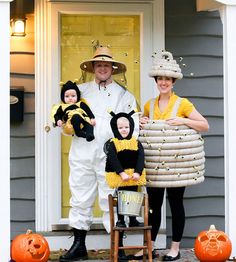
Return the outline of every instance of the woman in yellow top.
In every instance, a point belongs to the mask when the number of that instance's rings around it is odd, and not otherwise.
[[[147,123],[150,118],[156,120],[165,120],[170,125],[178,126],[183,124],[200,132],[207,131],[209,127],[207,120],[197,111],[192,103],[187,98],[179,98],[173,91],[173,86],[177,79],[181,79],[183,76],[180,67],[173,58],[172,54],[169,52],[163,51],[160,58],[157,58],[149,73],[150,77],[153,77],[157,85],[159,91],[159,95],[156,99],[152,99],[147,102],[144,107],[144,114],[140,121],[140,128]],[[172,243],[169,252],[163,257],[163,261],[173,261],[180,258],[180,243],[183,233],[185,222],[185,214],[183,202],[183,198],[185,187],[171,187],[166,189],[172,215]],[[166,188],[154,187],[148,187],[147,189],[149,197],[149,204],[152,211],[149,215],[149,222],[152,226],[152,240],[154,244],[157,235],[161,224],[161,210],[165,189]],[[137,260],[142,258],[142,251],[140,251],[132,258]],[[157,254],[153,250],[154,258]],[[172,116],[173,111],[177,113]]]

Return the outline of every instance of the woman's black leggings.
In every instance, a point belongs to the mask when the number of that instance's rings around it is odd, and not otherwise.
[[[183,198],[185,187],[177,187],[175,188],[166,188],[172,216],[172,241],[180,242],[183,234],[185,222],[185,214],[183,202]],[[161,209],[163,202],[165,188],[152,188],[148,187],[147,190],[149,197],[149,206],[150,210],[149,215],[149,224],[152,225],[152,234],[151,232],[152,241],[155,241],[160,227],[161,221]]]

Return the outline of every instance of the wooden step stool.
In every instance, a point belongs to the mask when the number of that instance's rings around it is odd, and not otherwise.
[[[146,261],[146,254],[148,254],[148,261],[151,262],[152,260],[152,248],[151,233],[151,229],[152,227],[148,225],[148,195],[144,193],[144,197],[142,205],[144,208],[144,226],[142,227],[125,227],[127,228],[120,227],[116,227],[115,225],[114,208],[117,208],[117,197],[115,197],[110,194],[108,197],[109,203],[110,223],[111,227],[110,240],[110,248],[111,246],[110,255],[110,261],[115,262],[119,261],[118,260],[118,251],[120,250],[137,249],[143,249],[143,261]],[[119,246],[119,233],[125,231],[132,232],[143,231],[143,245],[123,246]]]

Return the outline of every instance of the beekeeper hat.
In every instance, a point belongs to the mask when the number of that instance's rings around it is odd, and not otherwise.
[[[96,50],[92,59],[85,61],[81,63],[80,68],[84,71],[92,73],[94,72],[93,65],[94,62],[98,61],[111,62],[113,67],[113,71],[112,73],[113,75],[121,73],[126,71],[126,66],[124,63],[114,60],[112,54],[111,49],[108,47],[98,47]]]

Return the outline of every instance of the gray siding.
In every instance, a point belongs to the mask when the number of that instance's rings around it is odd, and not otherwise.
[[[210,126],[210,131],[203,134],[205,141],[206,165],[205,182],[201,184],[187,188],[184,201],[186,216],[186,223],[181,247],[193,247],[194,240],[200,231],[208,229],[211,224],[215,224],[218,229],[224,230],[224,144],[223,81],[223,51],[222,26],[218,12],[196,12],[195,4],[195,0],[165,0],[166,50],[173,52],[176,60],[180,62],[179,58],[182,57],[182,68],[184,75],[184,79],[176,83],[174,89],[177,94],[188,98],[193,102],[199,112],[200,112],[208,119]],[[167,230],[168,242],[171,242],[171,213],[167,203]]]
[[[11,73],[10,80],[11,86],[17,87],[18,86],[24,87],[24,122],[11,122],[10,131],[10,172],[11,180],[10,184],[11,198],[11,238],[14,238],[16,235],[24,233],[29,229],[35,230],[35,123],[35,117],[34,66],[34,45],[33,16],[29,16],[27,19],[27,35],[24,37],[11,38],[11,52],[10,56],[11,62]]]

